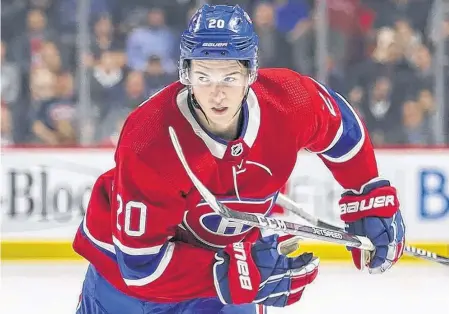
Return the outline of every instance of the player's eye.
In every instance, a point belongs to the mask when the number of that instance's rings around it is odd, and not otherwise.
[[[208,77],[203,76],[199,76],[201,77],[198,77],[198,80],[203,83],[206,83],[210,81]]]
[[[236,80],[236,78],[232,77],[226,77],[224,80],[224,82],[229,83],[235,82]]]

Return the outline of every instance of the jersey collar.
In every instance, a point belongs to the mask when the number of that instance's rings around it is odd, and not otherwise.
[[[178,95],[176,101],[179,109],[191,126],[195,134],[202,139],[213,156],[222,159],[224,156],[230,142],[216,136],[207,131],[200,125],[188,106],[188,90],[184,88]],[[247,100],[243,106],[243,127],[239,139],[241,139],[251,148],[255,141],[260,127],[260,107],[256,96],[252,89],[249,89]]]

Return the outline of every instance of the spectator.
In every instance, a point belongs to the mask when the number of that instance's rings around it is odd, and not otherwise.
[[[382,28],[377,33],[376,40],[376,44],[370,56],[358,64],[356,64],[348,76],[350,88],[349,93],[349,100],[351,103],[360,103],[366,96],[367,91],[381,73],[385,65],[400,58],[400,56],[394,44],[394,40],[395,32],[389,28]]]
[[[153,95],[155,93],[164,87],[168,85],[177,79],[174,75],[170,75],[172,74],[166,72],[162,64],[161,59],[157,56],[150,56],[149,60],[148,60],[146,69],[145,74],[145,94],[149,96]]]
[[[415,88],[419,89],[432,83],[434,78],[434,68],[431,54],[428,47],[422,44],[415,47],[411,55],[411,60],[413,65],[415,69]]]
[[[26,73],[32,68],[41,66],[42,62],[41,55],[41,49],[45,41],[55,41],[57,37],[56,33],[47,26],[47,19],[44,13],[39,10],[32,10],[28,12],[27,19],[27,29],[25,33],[17,37],[12,47],[12,52],[16,63],[20,66],[22,73]]]
[[[424,45],[420,45],[412,52],[412,64],[414,68],[413,76],[410,77],[408,84],[408,94],[413,95],[419,99],[420,97],[425,101],[422,103],[430,103],[428,97],[422,97],[422,95],[427,96],[428,93],[432,99],[433,86],[435,78],[434,73],[435,68],[433,63],[432,56],[430,52],[428,47]],[[429,110],[426,110],[426,116],[430,111],[430,107]]]
[[[362,62],[351,70],[349,77],[350,81],[349,95],[353,88],[358,88],[362,93],[363,98],[369,97],[368,93],[379,77],[390,77],[395,87],[391,96],[394,103],[403,103],[410,84],[410,77],[413,77],[413,70],[408,62],[406,62],[403,52],[395,41],[396,32],[389,28],[383,28],[378,31],[377,40],[377,44],[369,59]]]
[[[40,68],[34,70],[31,74],[31,87],[33,98],[34,116],[32,120],[32,129],[36,142],[51,146],[58,145],[70,145],[75,144],[76,139],[74,125],[75,111],[74,104],[69,101],[64,101],[59,97],[56,82],[57,78],[56,75],[47,69]]]
[[[363,89],[359,86],[354,86],[348,94],[348,100],[351,105],[358,114],[363,118],[364,118],[363,108],[363,102],[365,94]]]
[[[114,105],[121,95],[121,86],[124,76],[124,70],[117,64],[116,60],[111,52],[106,51],[103,52],[99,61],[89,72],[91,85],[90,89],[90,93],[92,101],[95,105],[103,108]]]
[[[147,61],[150,56],[155,55],[159,57],[166,72],[173,73],[177,70],[174,60],[174,54],[176,41],[171,29],[165,23],[165,12],[160,8],[152,8],[149,12],[147,18],[147,24],[145,27],[137,28],[130,33],[126,44],[126,48],[128,61],[128,65],[131,69],[136,70],[144,71],[146,66]]]
[[[278,31],[275,26],[275,9],[273,5],[267,2],[262,2],[255,6],[253,17],[253,22],[257,33],[259,37],[259,65],[262,67],[287,67],[291,68],[293,66],[290,53],[291,49],[283,34]]]
[[[415,100],[410,100],[404,103],[403,108],[403,137],[400,143],[407,145],[425,145],[423,146],[434,144],[434,140],[433,133],[428,123],[426,123],[425,114],[421,107]]]
[[[333,57],[336,63],[345,65],[353,59],[357,58],[354,47],[357,37],[362,33],[361,25],[359,19],[363,12],[360,0],[326,0],[327,8],[328,32],[328,51]]]
[[[123,99],[123,86],[122,86],[125,74],[123,68],[121,68],[113,54],[109,50],[102,53],[100,60],[89,72],[91,86],[90,87],[90,92],[94,114],[95,123],[98,127],[95,138],[98,142],[101,132],[101,125],[112,110],[116,110],[120,105],[120,100]]]
[[[312,56],[311,48],[313,47],[312,34],[312,22],[310,18],[310,9],[306,0],[275,0],[276,12],[276,26],[279,31],[287,36],[288,41],[292,47],[293,61],[292,59],[294,69],[306,75],[312,75],[314,66]]]
[[[372,136],[373,141],[375,145],[387,144],[390,142],[389,135],[390,137],[389,131],[395,128],[397,123],[400,119],[400,107],[394,102],[392,97],[394,88],[393,83],[389,77],[378,77],[369,91],[367,96],[366,103],[361,106],[360,111],[365,121],[368,130]]]
[[[415,49],[420,46],[422,42],[421,37],[412,27],[412,26],[408,20],[404,18],[396,19],[394,28],[396,33],[394,39],[404,57],[408,60],[410,60]]]
[[[138,71],[133,71],[128,73],[125,84],[125,94],[123,102],[123,106],[126,108],[134,109],[142,103],[147,99],[146,95],[150,95],[145,93],[145,82],[143,73]]]
[[[97,21],[95,22],[93,35],[91,36],[92,40],[90,46],[90,53],[89,57],[93,60],[98,60],[104,51],[118,51],[123,49],[117,37],[115,37],[114,29],[111,18],[112,17],[105,15],[99,17]]]
[[[427,122],[429,126],[431,125],[430,118],[435,112],[435,106],[434,97],[430,88],[424,88],[420,90],[419,90],[416,102],[420,107],[424,114],[426,122]]]
[[[39,10],[43,12],[48,19],[49,25],[53,29],[58,26],[53,24],[58,20],[57,4],[58,0],[28,0],[28,10]]]
[[[56,75],[60,74],[63,70],[63,63],[61,55],[59,50],[54,42],[47,41],[42,43],[40,54],[41,60],[41,66],[48,69]]]

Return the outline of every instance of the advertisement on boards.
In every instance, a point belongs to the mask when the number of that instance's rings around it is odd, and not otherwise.
[[[1,235],[3,239],[43,239],[70,240],[84,215],[93,183],[101,173],[113,167],[113,149],[11,149],[3,152],[2,161],[1,217],[2,221]],[[389,179],[398,190],[402,210],[407,230],[408,241],[449,242],[449,150],[381,150],[376,152],[381,177]],[[289,181],[287,194],[300,204],[304,209],[326,221],[342,226],[339,219],[338,202],[342,189],[318,157],[308,153],[300,153],[296,167]],[[363,171],[363,169],[355,169],[352,171]]]
[[[2,155],[1,199],[1,219],[2,223],[1,234],[3,240],[16,239],[31,239],[35,240],[60,239],[68,239],[72,238],[84,214],[90,197],[91,189],[97,177],[103,172],[113,167],[113,150],[55,149],[32,150],[18,149],[4,151]]]

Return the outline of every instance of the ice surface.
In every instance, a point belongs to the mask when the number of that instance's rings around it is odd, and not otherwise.
[[[302,314],[310,313],[317,314],[356,314],[449,313],[449,268],[437,265],[423,264],[406,264],[398,265],[384,275],[371,275],[359,272],[349,264],[331,264],[323,263],[320,267],[320,272],[315,282],[307,288],[300,303],[284,309],[268,309],[269,314],[295,313]],[[86,267],[84,263],[60,263],[4,263],[1,268],[0,314],[65,314],[74,313]]]

